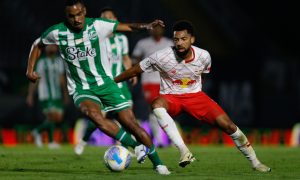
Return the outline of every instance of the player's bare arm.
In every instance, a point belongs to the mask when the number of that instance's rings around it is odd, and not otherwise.
[[[34,83],[35,82],[40,78],[36,72],[35,73],[34,68],[39,57],[40,57],[42,50],[42,48],[45,46],[41,43],[40,39],[37,39],[32,45],[28,60],[26,75],[29,80]]]
[[[115,30],[120,31],[126,31],[143,30],[149,30],[158,25],[159,25],[163,27],[165,26],[163,21],[159,20],[154,20],[153,22],[149,23],[122,23],[118,24],[117,29]]]
[[[137,64],[135,65],[129,69],[121,73],[121,74],[114,78],[114,80],[116,83],[124,81],[129,79],[142,73],[143,73],[143,71],[140,66],[141,65]]]

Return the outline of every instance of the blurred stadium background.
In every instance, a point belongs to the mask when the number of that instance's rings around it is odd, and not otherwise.
[[[171,37],[171,26],[176,20],[187,19],[193,22],[196,29],[196,45],[209,51],[212,57],[212,72],[205,81],[205,91],[219,103],[239,126],[248,134],[250,141],[260,144],[280,144],[291,145],[293,126],[300,121],[300,87],[299,26],[295,26],[299,20],[299,11],[293,3],[275,1],[269,2],[259,1],[209,0],[211,1],[199,0],[180,1],[156,0],[147,1],[135,0],[118,1],[114,0],[85,0],[89,17],[98,17],[100,9],[105,6],[113,7],[116,11],[121,22],[149,22],[155,19],[162,19],[166,24],[166,36]],[[38,107],[28,108],[25,102],[28,84],[25,74],[27,59],[31,44],[45,29],[54,24],[64,20],[64,3],[60,0],[43,1],[31,0],[0,0],[0,7],[1,33],[0,57],[0,143],[11,146],[21,143],[33,143],[30,131],[37,124],[43,120]],[[186,141],[193,144],[232,143],[217,130],[212,129],[196,121],[192,121],[190,117],[180,118],[180,124]],[[81,116],[72,104],[66,108],[66,113],[62,130],[57,130],[55,138],[60,142],[74,143],[74,124]],[[146,31],[128,34],[131,52],[138,40],[148,35]],[[134,108],[140,119],[145,119],[139,108]]]

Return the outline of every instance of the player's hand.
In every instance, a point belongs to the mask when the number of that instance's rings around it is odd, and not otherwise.
[[[129,80],[132,86],[135,86],[137,84],[138,80],[139,79],[135,76],[136,77],[133,77]]]
[[[33,71],[34,72],[28,72],[27,70],[26,74],[27,78],[32,82],[35,83],[39,78],[40,80],[40,77],[37,73]]]
[[[165,27],[164,22],[161,20],[155,19],[157,20],[155,20],[152,22],[146,25],[146,29],[151,30],[156,26],[159,26],[157,25],[164,27]]]

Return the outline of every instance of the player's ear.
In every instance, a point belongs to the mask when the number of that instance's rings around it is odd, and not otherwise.
[[[195,37],[193,35],[191,38],[191,43],[192,45],[195,41]]]

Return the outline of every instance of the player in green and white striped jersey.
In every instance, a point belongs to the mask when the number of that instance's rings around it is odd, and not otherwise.
[[[64,74],[64,66],[63,62],[59,56],[57,55],[58,49],[56,45],[50,45],[45,48],[45,54],[39,59],[36,67],[36,71],[38,72],[41,77],[37,83],[30,83],[27,98],[27,104],[32,107],[34,103],[34,95],[37,88],[38,94],[39,103],[45,115],[45,121],[34,129],[32,132],[37,146],[40,147],[42,146],[42,142],[40,134],[43,130],[48,130],[48,137],[49,141],[48,146],[50,148],[56,148],[60,146],[53,140],[53,135],[55,127],[55,124],[61,122],[63,117],[63,99],[68,99]],[[62,92],[64,93],[64,97],[63,97]]]
[[[129,104],[112,78],[105,40],[108,36],[116,30],[123,31],[131,31],[135,29],[149,29],[158,24],[164,25],[161,21],[157,20],[148,24],[139,24],[133,23],[129,24],[106,20],[99,18],[86,18],[86,8],[81,0],[68,0],[65,8],[66,16],[66,21],[53,26],[43,33],[41,37],[41,41],[34,43],[29,57],[26,75],[28,79],[34,82],[39,78],[38,74],[33,70],[41,50],[44,45],[51,44],[55,44],[59,47],[61,56],[64,61],[66,70],[69,94],[73,96],[74,102],[84,114],[86,114],[101,131],[125,144],[134,148],[137,156],[138,162],[143,162],[147,154],[158,173],[166,175],[170,174],[166,166],[164,166],[159,158],[151,139],[144,129],[140,127],[136,121]],[[110,120],[102,116],[101,109],[108,111],[117,111],[119,117],[118,121],[131,133],[135,136],[137,140],[145,145],[146,147],[132,139],[131,135]]]
[[[115,77],[125,70],[130,68],[132,66],[132,62],[128,54],[129,48],[128,41],[127,37],[123,34],[119,33],[112,33],[106,40],[107,49],[109,61],[111,65],[112,76]],[[85,131],[83,136],[75,146],[74,151],[77,155],[81,155],[83,152],[91,135],[96,128],[92,123],[88,123]],[[132,98],[131,93],[128,87],[127,82],[122,82],[117,84],[125,98],[130,104],[132,107]],[[100,12],[100,17],[102,18],[116,21],[117,18],[113,9],[109,7],[104,7]],[[106,116],[111,119],[117,119],[114,112],[112,113],[108,113]],[[133,86],[138,82],[136,76],[132,81]]]

